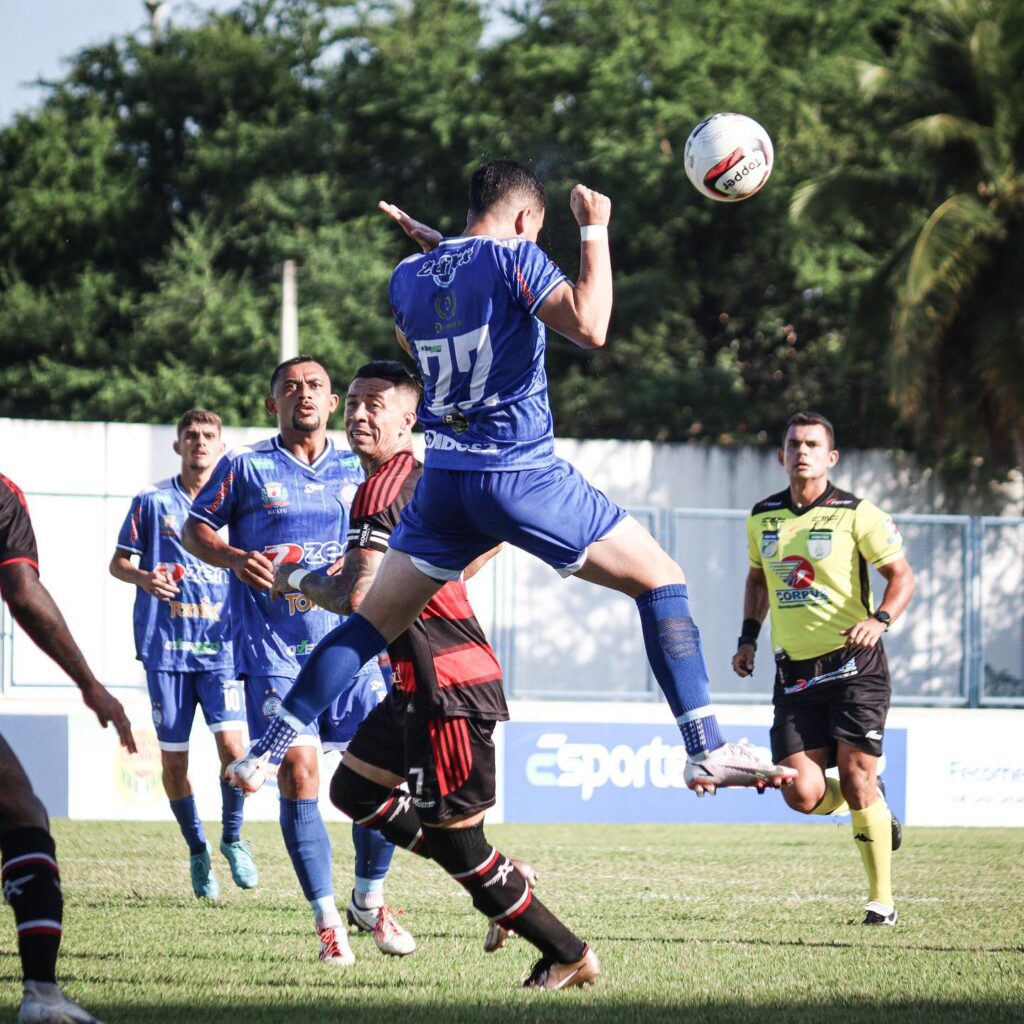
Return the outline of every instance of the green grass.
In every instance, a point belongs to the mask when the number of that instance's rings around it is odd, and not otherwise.
[[[55,822],[66,897],[65,936],[58,976],[69,992],[106,1022],[217,1022],[221,1024],[356,1022],[556,1021],[607,1024],[639,1021],[840,1024],[844,1022],[975,1022],[1024,1020],[1024,838],[1018,829],[910,829],[894,862],[901,921],[894,930],[861,927],[864,880],[848,827],[764,826],[493,826],[488,835],[504,851],[529,859],[540,872],[539,896],[595,947],[604,967],[596,987],[559,993],[526,992],[517,987],[534,960],[533,948],[518,938],[497,954],[482,953],[484,923],[460,888],[431,864],[398,851],[389,882],[389,899],[406,910],[404,921],[420,942],[416,954],[401,960],[380,956],[367,935],[352,936],[359,962],[349,969],[320,966],[312,926],[275,824],[249,824],[262,876],[260,889],[245,893],[233,888],[223,859],[215,855],[224,893],[218,905],[201,905],[191,896],[186,859],[173,824]],[[12,1019],[21,989],[10,914],[0,930],[0,1020]],[[339,891],[347,892],[351,847],[346,828],[331,826]]]

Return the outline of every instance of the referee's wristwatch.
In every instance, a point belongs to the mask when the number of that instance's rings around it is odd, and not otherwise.
[[[891,624],[891,617],[888,612],[881,610],[876,610],[872,615],[873,618],[882,623],[885,627],[885,631],[888,631]]]

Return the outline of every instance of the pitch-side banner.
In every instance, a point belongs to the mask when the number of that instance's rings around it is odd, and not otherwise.
[[[684,779],[686,752],[677,728],[656,725],[555,722],[509,722],[504,729],[504,820],[508,822],[562,822],[657,823],[690,822],[721,823],[821,822],[828,819],[799,815],[788,809],[777,792],[757,795],[752,789],[723,790],[716,796],[699,800],[687,791]],[[888,801],[899,816],[905,815],[907,738],[904,729],[888,729],[885,736],[886,764],[884,772]],[[744,737],[758,745],[768,745],[768,731],[766,727],[745,725],[741,731],[722,726],[727,740],[734,741]]]

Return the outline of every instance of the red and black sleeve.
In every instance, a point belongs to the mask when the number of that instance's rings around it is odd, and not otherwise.
[[[31,564],[38,572],[38,554],[36,540],[32,526],[25,497],[20,488],[6,476],[0,473],[0,567],[20,563]]]
[[[359,486],[352,505],[346,549],[361,548],[387,552],[388,539],[398,523],[402,510],[410,501],[423,467],[410,452],[401,452]]]

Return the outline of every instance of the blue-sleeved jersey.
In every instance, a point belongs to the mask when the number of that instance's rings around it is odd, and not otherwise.
[[[311,465],[296,457],[276,438],[233,450],[221,458],[208,483],[193,503],[190,514],[215,529],[228,526],[230,545],[241,549],[262,551],[275,565],[291,562],[322,573],[342,554],[352,499],[364,475],[355,453],[337,450],[330,441]],[[242,583],[231,573],[232,622],[236,672],[251,676],[284,676],[293,678],[318,641],[341,621],[338,615],[318,607],[297,591],[272,601],[268,591],[258,591]]]
[[[203,563],[185,550],[180,541],[180,533],[193,502],[177,477],[156,483],[136,496],[118,535],[117,549],[139,556],[139,568],[149,572],[161,566],[179,587],[179,594],[171,601],[162,601],[137,588],[133,615],[136,655],[148,671],[200,672],[224,670],[226,675],[232,672],[232,649],[229,625],[229,571]]]
[[[539,247],[525,240],[473,236],[445,239],[434,251],[408,258],[396,267],[390,282],[390,298],[397,326],[409,341],[424,381],[424,399],[420,412],[426,443],[425,466],[462,470],[513,470],[544,467],[553,459],[553,432],[544,362],[545,328],[535,315],[543,301],[567,278]]]

